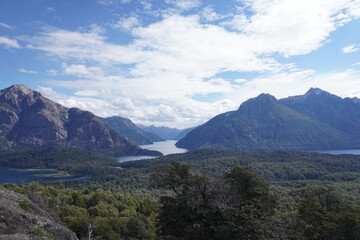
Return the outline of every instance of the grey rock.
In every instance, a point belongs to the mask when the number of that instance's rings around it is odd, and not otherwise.
[[[136,152],[139,148],[124,136],[102,122],[93,113],[74,108],[66,108],[44,97],[38,92],[32,90],[22,85],[14,85],[0,91],[0,136],[7,144],[1,144],[13,147],[19,146],[34,147],[61,146],[66,147],[77,147],[89,149],[98,149],[125,148],[129,151]]]
[[[58,223],[45,211],[39,207],[26,197],[18,193],[0,187],[0,239],[47,239],[47,238],[32,236],[28,233],[32,229],[38,228],[49,234],[53,235],[55,239],[62,240],[77,240],[75,233]],[[27,207],[21,207],[21,203],[26,203]]]

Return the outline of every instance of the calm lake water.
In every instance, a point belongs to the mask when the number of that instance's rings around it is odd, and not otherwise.
[[[57,181],[62,182],[60,181],[77,180],[81,180],[85,178],[86,177],[74,176],[56,176],[56,174],[60,172],[53,170],[38,170],[18,169],[14,169],[6,167],[0,167],[0,184],[5,183],[9,183],[22,184],[27,182],[40,181]]]
[[[4,167],[0,167],[0,184],[9,182],[17,184],[22,184],[27,182],[38,181],[58,181],[81,180],[87,177],[82,176],[61,176],[55,174],[59,173],[55,170],[33,170],[15,169]],[[165,155],[179,153],[184,153],[189,150],[175,147],[176,140],[169,140],[167,141],[159,142],[149,145],[141,145],[141,147],[147,149],[152,150],[156,150],[161,152]],[[315,152],[335,154],[349,154],[360,155],[360,149],[353,149],[351,150],[339,150],[317,151],[313,151]],[[154,156],[125,156],[119,158],[119,161],[122,162],[134,160],[148,159],[155,158]]]
[[[360,149],[354,149],[350,150],[334,150],[320,151],[316,151],[314,152],[323,153],[327,153],[337,155],[343,154],[347,154],[360,155]]]
[[[184,153],[188,151],[187,149],[178,148],[175,146],[176,140],[166,140],[168,141],[156,142],[154,144],[146,145],[140,145],[142,148],[150,150],[155,150],[160,152],[164,154],[165,155],[179,153]],[[135,160],[148,159],[157,158],[153,156],[125,156],[119,158],[119,161],[122,162]]]

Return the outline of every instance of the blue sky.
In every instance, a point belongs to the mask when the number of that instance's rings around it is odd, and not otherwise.
[[[16,84],[22,84],[39,91],[45,96],[67,107],[77,107],[105,117],[116,115],[129,118],[135,122],[147,125],[151,124],[182,128],[195,126],[222,112],[237,109],[242,102],[261,93],[269,93],[278,98],[303,94],[311,87],[317,87],[343,97],[360,97],[360,0],[207,0],[61,0],[1,0],[0,5],[0,89]]]

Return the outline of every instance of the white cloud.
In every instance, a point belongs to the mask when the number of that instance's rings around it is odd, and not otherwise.
[[[360,72],[352,70],[348,70],[343,72],[327,74],[317,74],[311,70],[304,70],[306,71],[285,72],[262,77],[249,80],[234,90],[234,93],[228,96],[233,102],[240,103],[246,100],[257,96],[262,93],[269,93],[279,99],[294,95],[302,95],[312,87],[317,87],[342,97],[352,97],[359,96],[360,92],[359,80],[360,76]]]
[[[247,35],[253,39],[253,44],[257,46],[259,53],[267,53],[278,52],[285,56],[289,56],[306,54],[317,49],[322,46],[329,36],[329,34],[344,23],[343,19],[348,19],[349,15],[343,14],[353,6],[354,1],[344,0],[304,0],[300,1],[296,0],[271,0],[267,1],[261,0],[248,1],[250,10],[256,13],[249,18],[249,24],[243,24],[242,21],[240,27]]]
[[[7,37],[3,36],[0,36],[0,44],[2,44],[6,46],[4,47],[11,48],[20,48],[20,46],[17,41],[18,40],[11,39]]]
[[[98,92],[94,90],[83,90],[75,92],[75,95],[79,96],[83,96],[88,97],[97,96],[98,94]]]
[[[44,51],[48,55],[59,58],[68,63],[63,65],[63,72],[66,76],[66,80],[54,80],[48,83],[55,88],[67,88],[75,92],[76,97],[50,95],[66,106],[75,106],[92,111],[102,116],[118,115],[130,118],[139,123],[187,127],[197,125],[222,112],[234,109],[243,101],[264,92],[269,92],[280,98],[290,94],[301,94],[311,87],[320,87],[326,90],[346,89],[342,86],[358,88],[354,85],[356,73],[350,72],[334,75],[318,76],[314,71],[297,69],[293,64],[280,64],[276,59],[280,54],[285,57],[306,54],[319,48],[328,40],[331,32],[357,16],[351,8],[355,2],[348,0],[268,0],[247,1],[245,8],[247,16],[241,12],[232,17],[223,18],[223,26],[201,23],[202,14],[185,16],[176,14],[166,15],[159,21],[142,27],[133,19],[123,23],[123,28],[130,30],[133,40],[128,44],[116,44],[113,38],[110,43],[102,31],[70,31],[54,28],[46,27],[40,36],[27,36],[21,39],[28,42],[28,48]],[[264,76],[253,79],[237,79],[230,81],[216,75],[226,72],[255,72]],[[227,99],[216,102],[199,102],[192,98],[197,95],[206,95],[212,93],[224,95]],[[201,5],[198,1],[193,7],[189,1],[167,1],[173,5],[178,4],[178,9],[193,9]],[[214,15],[206,21],[214,20],[221,16]],[[345,93],[339,90],[333,92],[340,94]]]
[[[51,12],[55,12],[55,9],[52,7],[48,7],[47,6],[46,11],[50,13]]]
[[[122,4],[129,3],[133,0],[96,0],[98,4],[106,6],[108,6],[121,3]]]
[[[88,79],[100,77],[104,76],[104,73],[102,69],[98,67],[88,67],[84,65],[79,64],[75,64],[68,66],[65,64],[63,64],[63,70],[64,74],[69,75],[75,76],[81,78],[90,78]]]
[[[352,53],[358,51],[359,49],[355,44],[351,44],[353,45],[350,45],[341,49],[343,53]]]
[[[144,10],[149,11],[153,8],[152,7],[151,1],[147,0],[141,0],[140,3],[143,7]]]
[[[45,27],[43,33],[38,36],[28,36],[22,37],[22,40],[30,43],[26,46],[31,49],[41,50],[52,56],[59,57],[66,60],[71,60],[94,61],[103,64],[129,64],[138,61],[139,55],[136,49],[131,46],[122,46],[111,43],[107,43],[105,37],[103,37],[99,31],[99,27],[86,32],[75,32],[49,27]]]
[[[57,70],[53,69],[49,70],[47,70],[47,74],[51,76],[57,76],[58,72]]]
[[[240,84],[247,82],[247,80],[245,79],[235,79],[234,82]]]
[[[352,1],[350,1],[351,7],[350,6],[347,10],[347,14],[354,18],[359,18],[360,16],[360,1],[356,0]]]
[[[222,22],[221,25],[227,27],[231,28],[231,29],[239,31],[243,31],[245,27],[247,27],[249,23],[249,21],[246,15],[244,14],[240,14],[233,17],[233,18],[227,21]]]
[[[185,11],[190,10],[194,8],[199,7],[201,4],[202,3],[198,0],[166,0],[164,1],[168,4],[171,4],[177,7],[181,10]]]
[[[211,6],[207,6],[202,9],[202,10],[199,14],[203,20],[210,22],[211,22],[223,19],[229,16],[226,15],[217,14]]]
[[[25,73],[36,74],[37,72],[33,70],[27,70],[23,68],[18,69],[19,72]]]
[[[12,29],[10,30],[14,29],[14,27],[5,23],[1,22],[0,23],[0,27],[5,27],[3,28]]]
[[[133,16],[130,17],[121,19],[116,23],[114,24],[113,25],[114,28],[119,28],[127,31],[131,31],[133,28],[138,27],[142,24],[141,23],[137,17]]]
[[[55,91],[51,88],[45,87],[40,87],[36,89],[43,95],[48,98],[66,107],[70,108],[74,107],[79,108],[83,110],[90,111],[100,116],[106,116],[104,117],[110,116],[106,114],[108,113],[115,113],[115,111],[113,111],[114,107],[109,103],[105,101],[97,99],[84,97],[77,97],[69,96],[62,94],[60,94]]]

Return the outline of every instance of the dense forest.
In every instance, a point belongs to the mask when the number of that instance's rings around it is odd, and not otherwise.
[[[297,208],[292,211],[281,211],[278,207],[278,196],[272,192],[268,183],[249,168],[236,166],[229,171],[224,172],[223,179],[210,178],[192,173],[189,166],[178,162],[173,162],[169,165],[159,165],[156,173],[151,174],[151,180],[156,187],[168,189],[169,193],[156,200],[134,195],[127,195],[99,189],[94,191],[87,189],[81,190],[63,189],[31,183],[20,186],[5,183],[3,187],[25,194],[35,203],[50,212],[52,216],[74,231],[80,239],[177,239],[208,239],[335,239],[357,239],[360,234],[360,208],[348,202],[336,193],[334,189],[328,186],[319,187],[303,193],[298,200]],[[31,203],[21,203],[24,209],[31,210]]]
[[[21,168],[51,168],[89,176],[84,181],[33,183],[17,186],[9,183],[2,186],[28,195],[30,199],[48,211],[57,219],[76,233],[80,239],[88,239],[90,233],[96,239],[359,239],[360,207],[360,156],[348,155],[335,155],[315,153],[283,151],[265,152],[242,152],[204,149],[182,154],[175,154],[147,160],[119,163],[114,158],[97,153],[76,149],[55,148],[2,151],[0,155],[0,165]]]

